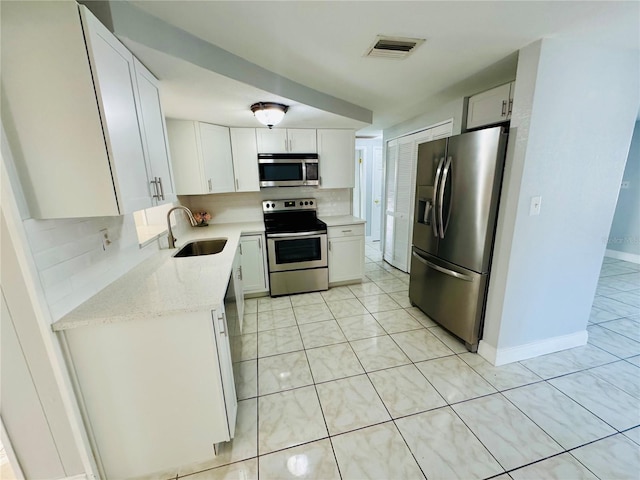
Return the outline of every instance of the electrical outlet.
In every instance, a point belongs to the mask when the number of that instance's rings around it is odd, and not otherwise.
[[[529,216],[533,216],[538,215],[540,214],[541,206],[541,196],[533,196],[535,197],[531,197],[530,209]]]
[[[621,184],[621,189],[629,189],[630,187],[630,181],[622,181]]]
[[[103,251],[106,251],[108,247],[112,244],[112,242],[109,237],[109,234],[108,229],[104,228],[106,229],[101,229],[100,232],[102,243]]]

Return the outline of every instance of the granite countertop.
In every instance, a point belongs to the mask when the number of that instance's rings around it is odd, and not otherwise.
[[[191,228],[181,234],[176,249],[162,249],[115,281],[52,325],[53,331],[58,331],[85,326],[126,321],[164,317],[177,313],[203,311],[218,308],[223,302],[235,254],[242,234],[264,233],[264,222],[243,223],[215,224],[207,227]],[[191,241],[209,238],[227,238],[227,242],[222,252],[217,254],[197,257],[174,258],[173,255],[185,244]]]
[[[326,223],[328,227],[336,226],[340,226],[354,224],[363,224],[367,222],[365,220],[351,215],[342,215],[338,216],[320,216],[320,219]]]

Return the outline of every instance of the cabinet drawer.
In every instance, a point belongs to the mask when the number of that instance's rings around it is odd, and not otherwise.
[[[340,226],[328,227],[328,238],[334,238],[354,236],[364,236],[364,224],[351,224]]]

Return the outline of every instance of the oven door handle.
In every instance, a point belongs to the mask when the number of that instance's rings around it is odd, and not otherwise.
[[[316,235],[326,234],[326,231],[311,231],[309,232],[301,232],[285,233],[281,233],[267,234],[267,238],[284,238],[288,237],[291,238],[304,237]]]

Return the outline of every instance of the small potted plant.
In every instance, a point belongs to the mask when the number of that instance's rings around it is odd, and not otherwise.
[[[208,226],[208,221],[211,220],[211,216],[208,212],[204,211],[200,212],[194,212],[193,215],[197,223],[196,226],[201,227]]]

